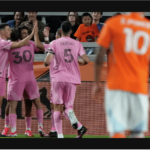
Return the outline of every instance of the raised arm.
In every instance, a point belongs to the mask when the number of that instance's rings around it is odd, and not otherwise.
[[[44,46],[39,39],[38,30],[38,26],[36,26],[34,36],[35,45],[39,50],[44,51],[44,49],[45,51]]]
[[[31,34],[29,36],[22,40],[18,42],[13,42],[11,45],[10,49],[19,48],[28,44],[28,42],[32,37],[34,35],[35,29],[37,25],[37,23],[35,23],[35,25],[33,29]]]

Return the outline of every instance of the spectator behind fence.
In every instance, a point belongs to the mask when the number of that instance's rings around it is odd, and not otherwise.
[[[99,31],[97,25],[92,23],[92,16],[88,13],[83,13],[81,19],[82,19],[82,23],[84,24],[81,24],[74,35],[76,37],[76,41],[77,40],[81,42],[95,42],[99,34]]]
[[[103,24],[104,23],[100,23],[100,18],[102,18],[102,16],[103,12],[92,12],[93,24],[94,22],[97,26],[100,33],[101,28],[102,30]]]
[[[38,29],[39,33],[38,31],[39,38],[41,42],[44,42],[44,37],[43,32],[46,25],[42,22],[38,20],[37,19],[37,12],[27,12],[28,20],[22,23],[21,24],[21,25],[25,25],[26,26],[32,31],[32,29],[36,21],[38,22]],[[34,40],[34,36],[33,38],[30,40]]]
[[[71,38],[76,39],[76,37],[74,35],[80,24],[80,20],[77,12],[68,12],[67,18],[67,22],[68,20],[71,24],[72,25],[72,29]]]
[[[10,20],[6,22],[9,26],[11,28],[15,28],[19,26],[22,22],[24,18],[24,12],[14,12],[14,20]]]

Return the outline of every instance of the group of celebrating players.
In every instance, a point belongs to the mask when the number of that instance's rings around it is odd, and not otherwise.
[[[69,21],[64,21],[61,26],[56,35],[56,39],[49,44],[43,44],[39,41],[37,22],[35,25],[30,35],[23,36],[22,32],[27,28],[24,27],[11,30],[7,24],[1,24],[0,27],[0,99],[2,99],[6,91],[6,79],[7,67],[9,79],[7,89],[7,106],[5,112],[5,127],[1,135],[2,136],[17,136],[16,125],[17,116],[16,115],[16,110],[17,102],[21,100],[24,96],[26,108],[26,130],[25,134],[29,136],[33,136],[31,130],[31,102],[35,103],[38,126],[38,130],[41,136],[48,136],[60,138],[63,138],[62,123],[61,115],[63,114],[67,120],[69,119],[73,128],[78,130],[78,136],[75,138],[81,138],[87,132],[87,128],[80,123],[76,117],[73,108],[76,90],[76,86],[81,84],[81,80],[79,67],[88,64],[89,59],[85,53],[83,46],[80,42],[70,38],[70,35],[73,29]],[[99,84],[99,78],[102,70],[103,58],[106,53],[108,54],[108,72],[105,96],[105,110],[106,114],[107,128],[112,138],[126,138],[124,131],[129,130],[131,131],[131,137],[136,138],[143,138],[145,133],[148,129],[148,111],[149,107],[148,98],[148,76],[150,56],[150,21],[144,17],[144,12],[133,12],[122,15],[115,16],[107,20],[99,35],[97,42],[100,47],[95,62],[95,85],[92,91],[92,98],[96,100],[101,92],[101,87]],[[49,135],[45,134],[42,124],[43,122],[43,111],[41,108],[39,89],[34,75],[33,68],[34,51],[40,51],[38,50],[48,52],[43,64],[50,67],[51,96],[50,100],[52,110],[51,131]],[[45,34],[49,34],[49,30],[47,26],[43,32]],[[30,41],[33,35],[35,42]],[[9,129],[11,126],[11,132],[8,134]],[[79,55],[82,59],[77,59]]]
[[[10,30],[9,26],[6,24],[1,24],[0,27],[0,81],[1,84],[0,89],[0,95],[1,101],[6,91],[6,81],[7,67],[8,69],[8,73],[7,100],[7,105],[5,109],[5,127],[1,135],[2,136],[17,136],[16,125],[17,116],[16,113],[16,109],[18,101],[21,101],[24,96],[24,100],[25,99],[26,113],[25,112],[26,128],[25,135],[29,136],[33,136],[31,129],[31,114],[32,100],[35,105],[36,109],[36,113],[38,124],[38,131],[42,137],[49,136],[54,137],[63,138],[62,129],[62,121],[61,116],[62,112],[67,119],[69,119],[73,128],[78,130],[78,134],[77,138],[81,138],[87,130],[77,119],[74,113],[73,108],[74,99],[75,97],[76,85],[81,83],[80,74],[78,64],[83,65],[87,64],[89,61],[89,59],[85,53],[83,47],[81,43],[70,38],[71,30],[72,27],[69,21],[63,22],[59,33],[61,32],[61,37],[57,35],[55,40],[49,44],[43,44],[39,41],[37,22],[33,29],[31,34],[29,35],[28,28],[24,26]],[[51,97],[50,99],[52,111],[52,124],[51,131],[48,135],[44,133],[43,126],[43,111],[41,107],[40,97],[39,90],[35,77],[33,69],[34,51],[47,51],[48,53],[46,58],[44,62],[45,66],[51,65],[50,66],[51,92]],[[42,34],[49,34],[49,29],[50,28],[46,27]],[[78,55],[84,59],[78,61]],[[35,42],[29,40],[34,36]],[[55,46],[60,46],[57,48],[57,53],[55,50]],[[57,72],[56,69],[60,69],[59,75]],[[12,131],[8,134],[10,126]],[[55,53],[55,59],[52,58]],[[60,42],[56,44],[55,41]]]

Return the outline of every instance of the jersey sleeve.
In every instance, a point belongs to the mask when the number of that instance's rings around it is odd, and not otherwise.
[[[107,20],[101,31],[99,34],[99,36],[97,40],[97,44],[106,48],[109,48],[109,46],[112,40],[113,35],[112,30],[111,26],[110,28],[111,24],[110,19],[108,22]]]
[[[1,40],[0,45],[1,49],[4,50],[10,50],[11,44],[12,46],[12,42],[9,40],[10,41],[3,40]]]
[[[80,57],[85,54],[85,51],[83,46],[79,41],[79,53],[78,54]]]
[[[48,49],[48,53],[50,53],[54,55],[55,55],[56,50],[55,49],[55,42],[53,41],[49,44],[49,48],[51,49]]]
[[[98,37],[99,33],[99,32],[98,28],[96,24],[94,24],[94,37]]]
[[[76,31],[74,35],[76,37],[80,39],[81,39],[81,24]]]

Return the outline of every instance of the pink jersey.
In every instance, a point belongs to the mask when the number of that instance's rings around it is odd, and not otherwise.
[[[34,51],[38,52],[40,50],[35,46],[35,42],[30,40],[29,42],[32,46],[33,44]],[[10,66],[8,65],[8,66],[7,78],[11,77],[10,76]],[[46,47],[47,47],[47,46],[46,45]]]
[[[34,51],[39,52],[39,49],[35,46],[35,42],[30,40],[29,43],[33,45],[34,49]]]
[[[53,53],[54,55],[53,70],[52,69],[53,74],[52,77],[54,82],[67,82],[75,84],[81,84],[81,78],[78,63],[78,56],[81,56],[86,53],[85,52],[83,47],[81,43],[80,42],[73,39],[69,37],[62,37],[62,38],[55,40],[52,43],[51,41],[50,48],[51,48],[50,53]]]
[[[8,56],[8,55],[12,42],[10,41],[5,40],[0,38],[0,77],[6,78],[7,70]]]
[[[10,79],[13,81],[22,81],[20,82],[29,81],[35,81],[35,77],[33,69],[34,53],[34,47],[31,43],[31,45],[22,47],[20,48],[12,49],[9,53],[9,57],[8,57],[10,68],[9,73],[10,71]]]

